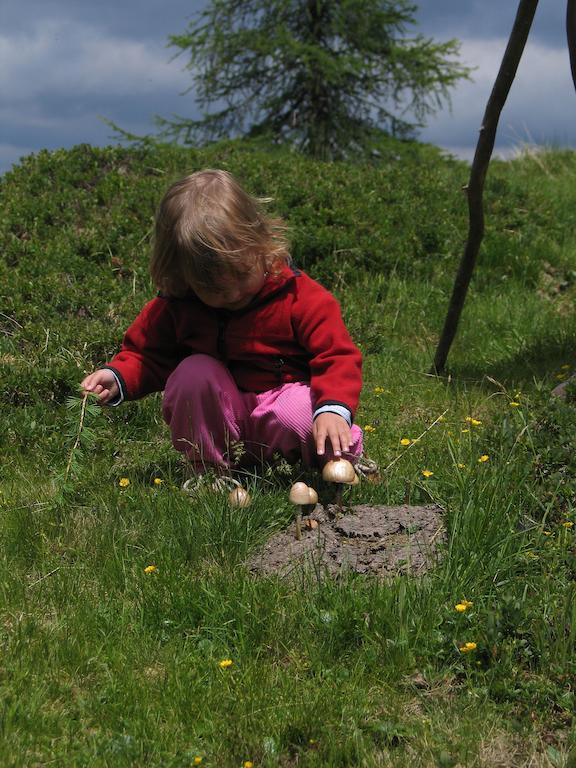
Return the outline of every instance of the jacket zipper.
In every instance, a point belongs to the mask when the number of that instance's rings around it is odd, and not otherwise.
[[[283,383],[283,370],[285,363],[284,359],[279,357],[274,364],[274,372],[279,384]]]
[[[227,324],[227,318],[220,316],[218,318],[217,341],[217,351],[218,355],[221,360],[225,360],[226,358],[225,332]]]

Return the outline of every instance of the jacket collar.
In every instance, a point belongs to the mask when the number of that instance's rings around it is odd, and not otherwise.
[[[286,284],[294,280],[297,272],[290,266],[284,264],[281,270],[278,274],[269,274],[266,279],[264,285],[248,306],[253,306],[275,294],[285,287]]]
[[[294,280],[299,273],[297,269],[288,265],[284,265],[278,274],[269,274],[264,284],[261,289],[247,306],[237,310],[213,309],[213,311],[219,314],[241,314],[266,301],[272,296],[281,291],[286,285]],[[202,304],[193,291],[190,291],[176,300],[183,301],[194,301]]]

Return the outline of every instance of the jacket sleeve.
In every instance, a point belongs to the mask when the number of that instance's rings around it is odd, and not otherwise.
[[[339,304],[329,292],[306,275],[300,274],[296,280],[296,294],[292,311],[294,330],[298,341],[310,356],[310,372],[312,397],[314,409],[330,404],[345,405],[354,416],[357,409],[362,385],[362,355],[352,340],[342,318]]]
[[[120,352],[105,365],[114,371],[120,379],[125,399],[131,400],[138,399],[152,392],[163,390],[167,379],[178,363],[175,323],[168,300],[158,297],[147,303],[125,334]]]

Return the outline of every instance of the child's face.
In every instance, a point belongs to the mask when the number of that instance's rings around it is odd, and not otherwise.
[[[236,310],[246,307],[262,288],[267,276],[264,263],[258,260],[246,272],[225,274],[220,278],[218,286],[209,288],[201,285],[193,283],[191,287],[200,301],[210,307],[219,309]]]

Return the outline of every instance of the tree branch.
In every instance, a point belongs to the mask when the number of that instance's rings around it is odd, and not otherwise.
[[[575,89],[576,89],[576,0],[568,0],[567,4],[566,23],[566,27],[568,48],[572,77]]]
[[[444,326],[437,349],[431,373],[439,374],[443,371],[451,345],[456,333],[457,327],[484,233],[483,188],[494,145],[499,119],[517,70],[528,36],[539,0],[520,0],[515,20],[499,70],[485,110],[467,187],[469,218],[468,238],[456,277]]]

